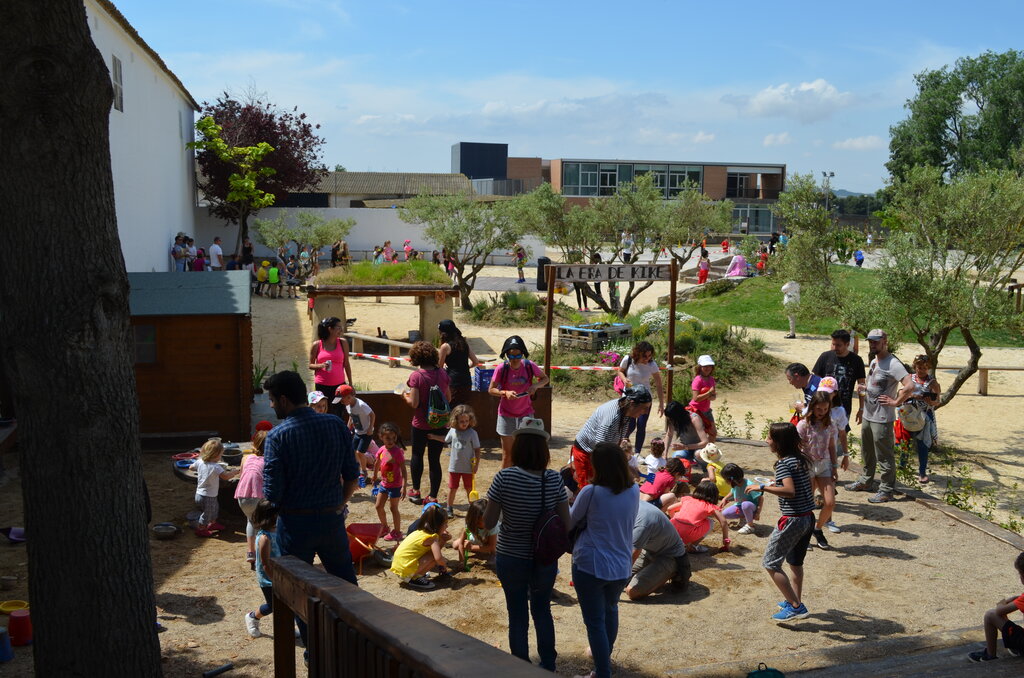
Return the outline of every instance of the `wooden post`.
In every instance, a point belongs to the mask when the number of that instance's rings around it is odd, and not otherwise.
[[[984,368],[979,368],[978,394],[986,396],[988,395],[989,370]]]
[[[545,372],[550,380],[551,360],[551,350],[552,332],[555,279],[555,270],[554,265],[549,263],[546,268],[547,284],[547,294],[546,317],[545,340],[544,367]]]
[[[278,613],[274,616],[273,622],[274,642],[273,646],[274,660],[274,678],[296,678],[295,651],[295,642],[293,637],[294,619],[294,614],[287,602],[275,594],[273,598],[273,611]]]
[[[666,377],[666,403],[673,399],[673,378],[674,342],[675,336],[676,314],[677,279],[679,275],[678,264],[674,257],[671,262],[670,294],[669,299],[669,315],[668,338],[667,361],[666,363],[668,370]]]

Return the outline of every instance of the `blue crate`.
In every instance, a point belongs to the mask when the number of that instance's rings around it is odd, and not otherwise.
[[[477,366],[479,367],[475,367],[473,378],[473,390],[486,392],[489,388],[489,386],[496,368],[485,368]]]

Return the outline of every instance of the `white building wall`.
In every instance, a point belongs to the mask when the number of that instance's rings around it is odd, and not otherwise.
[[[276,219],[282,210],[288,213],[294,225],[294,215],[304,211],[319,214],[327,220],[338,218],[344,219],[351,218],[356,222],[346,240],[355,260],[361,260],[364,252],[371,252],[376,245],[382,245],[386,239],[391,240],[393,247],[400,252],[400,259],[405,260],[401,252],[405,238],[411,239],[411,245],[429,259],[435,246],[424,237],[422,225],[407,223],[399,219],[399,209],[355,208],[267,208],[260,211],[256,219]],[[197,245],[208,248],[215,236],[220,235],[223,240],[225,255],[232,253],[238,238],[238,227],[210,216],[206,207],[197,207],[195,216]],[[544,255],[544,245],[537,238],[530,236],[523,239],[522,243],[531,251],[531,260]],[[257,257],[270,255],[271,251],[261,245],[252,237]],[[509,263],[510,259],[505,252],[494,252],[494,263]],[[254,218],[249,218],[250,233],[255,234]],[[321,256],[329,258],[330,248],[325,247]]]
[[[184,146],[193,139],[194,110],[188,99],[153,59],[95,2],[87,0],[85,4],[93,39],[110,72],[114,55],[121,60],[123,75],[123,112],[112,108],[109,122],[111,162],[119,236],[127,270],[131,272],[159,272],[172,270],[169,250],[176,232],[192,233],[194,229],[195,198],[193,153]]]

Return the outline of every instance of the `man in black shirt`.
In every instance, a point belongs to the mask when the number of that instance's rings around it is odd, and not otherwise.
[[[864,384],[866,376],[864,361],[859,355],[850,351],[851,336],[847,330],[839,329],[831,334],[831,342],[832,350],[826,351],[821,354],[814,365],[812,372],[819,377],[833,376],[838,383],[838,391],[848,418],[853,419],[852,406],[852,397],[857,384]],[[859,404],[859,409],[863,407],[863,396],[858,394]]]

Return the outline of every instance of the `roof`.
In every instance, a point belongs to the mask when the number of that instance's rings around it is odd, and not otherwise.
[[[432,195],[447,195],[465,193],[472,193],[472,184],[464,174],[426,173],[332,171],[327,174],[313,192],[328,193],[336,195],[378,196],[412,196],[424,193]]]
[[[367,208],[403,208],[409,200],[405,198],[396,198],[394,199],[368,199],[363,201],[363,206]],[[491,203],[513,199],[516,196],[490,195],[473,195],[472,198],[474,202]]]
[[[129,303],[131,316],[242,315],[250,315],[250,271],[212,271],[200,274],[171,272],[161,273],[128,273],[130,288]]]
[[[630,164],[645,164],[691,166],[733,166],[747,168],[786,168],[786,163],[770,163],[746,162],[742,163],[714,161],[681,161],[616,159],[584,158],[557,158],[561,162],[583,163]]]
[[[179,79],[169,68],[159,55],[146,43],[134,28],[110,0],[95,0],[106,12],[145,53],[149,55],[154,61],[181,91],[195,111],[201,110],[195,100]]]

